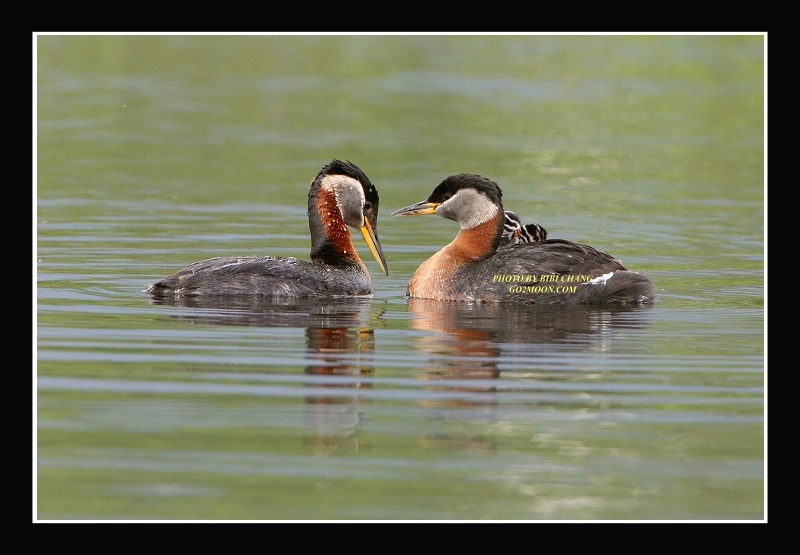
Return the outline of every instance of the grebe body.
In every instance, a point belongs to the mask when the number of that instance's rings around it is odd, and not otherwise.
[[[502,236],[509,221],[502,204],[502,190],[493,180],[474,174],[457,174],[445,179],[426,200],[395,211],[392,216],[435,214],[458,222],[460,229],[454,240],[424,262],[411,277],[407,287],[408,297],[440,300],[506,302],[550,304],[649,304],[655,301],[654,289],[649,279],[642,274],[627,270],[619,260],[590,246],[559,239],[549,239],[511,244]]]
[[[310,262],[298,259],[269,256],[219,257],[197,262],[149,286],[146,291],[154,297],[209,296],[316,297],[368,295],[372,293],[372,281],[369,272],[353,246],[348,226],[359,230],[364,240],[383,271],[388,274],[386,263],[377,232],[377,224],[379,200],[377,190],[362,170],[352,163],[334,160],[321,169],[311,184],[308,196],[308,213],[311,242]]]

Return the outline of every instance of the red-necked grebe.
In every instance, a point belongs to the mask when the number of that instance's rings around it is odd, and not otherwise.
[[[353,246],[348,226],[358,229],[382,271],[388,275],[387,266],[377,232],[377,224],[379,201],[377,190],[362,170],[350,161],[343,162],[335,159],[323,167],[311,183],[308,198],[308,214],[311,239],[310,262],[293,258],[248,256],[242,257],[219,257],[197,262],[149,286],[147,292],[155,297],[212,296],[315,297],[368,295],[372,293],[372,282],[369,272]]]
[[[654,289],[649,279],[641,274],[627,270],[619,260],[590,246],[559,239],[553,239],[502,246],[504,229],[508,221],[502,203],[502,192],[498,184],[487,178],[472,174],[459,174],[448,177],[436,187],[426,200],[395,211],[392,216],[435,214],[458,222],[460,230],[454,240],[423,263],[412,276],[407,287],[408,297],[443,300],[507,302],[553,304],[652,304],[655,300]]]

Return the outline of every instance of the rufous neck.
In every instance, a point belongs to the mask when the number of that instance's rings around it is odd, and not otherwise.
[[[495,216],[476,226],[468,229],[461,229],[451,243],[446,247],[463,260],[472,262],[481,260],[494,254],[500,242],[503,230],[503,211],[499,209]]]
[[[363,265],[353,245],[349,228],[344,222],[339,208],[336,202],[336,195],[332,190],[324,188],[318,188],[309,194],[308,210],[309,224],[311,239],[311,261],[335,265],[347,262]]]

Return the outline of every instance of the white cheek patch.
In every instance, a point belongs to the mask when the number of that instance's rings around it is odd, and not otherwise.
[[[485,203],[477,207],[471,218],[466,220],[460,224],[460,229],[470,229],[486,222],[496,217],[498,210],[494,204]]]
[[[461,230],[471,229],[496,217],[499,209],[489,200],[487,196],[471,188],[467,188],[459,191],[452,197],[437,207],[435,211],[438,215],[458,222]]]
[[[344,221],[349,225],[360,227],[363,225],[363,207],[365,203],[365,197],[363,189],[360,182],[348,176],[335,176],[331,177],[326,177],[322,187],[333,191],[336,197],[336,201],[342,213]]]
[[[610,273],[605,274],[594,279],[588,282],[586,283],[590,285],[604,284],[610,279],[614,276],[614,272],[610,272]]]

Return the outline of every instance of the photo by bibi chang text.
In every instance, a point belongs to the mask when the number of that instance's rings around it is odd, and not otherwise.
[[[519,274],[495,274],[492,279],[492,282],[527,283],[554,283],[558,282],[562,283],[569,282],[585,283],[596,279],[591,275],[553,275],[547,274],[543,275]]]
[[[578,288],[574,285],[560,285],[564,283],[586,283],[596,279],[591,275],[556,275],[546,274],[542,275],[522,274],[504,274],[506,275],[494,274],[492,281],[502,283],[510,283],[514,284],[509,287],[509,293],[575,293]],[[526,284],[541,283],[547,285],[528,285]]]

